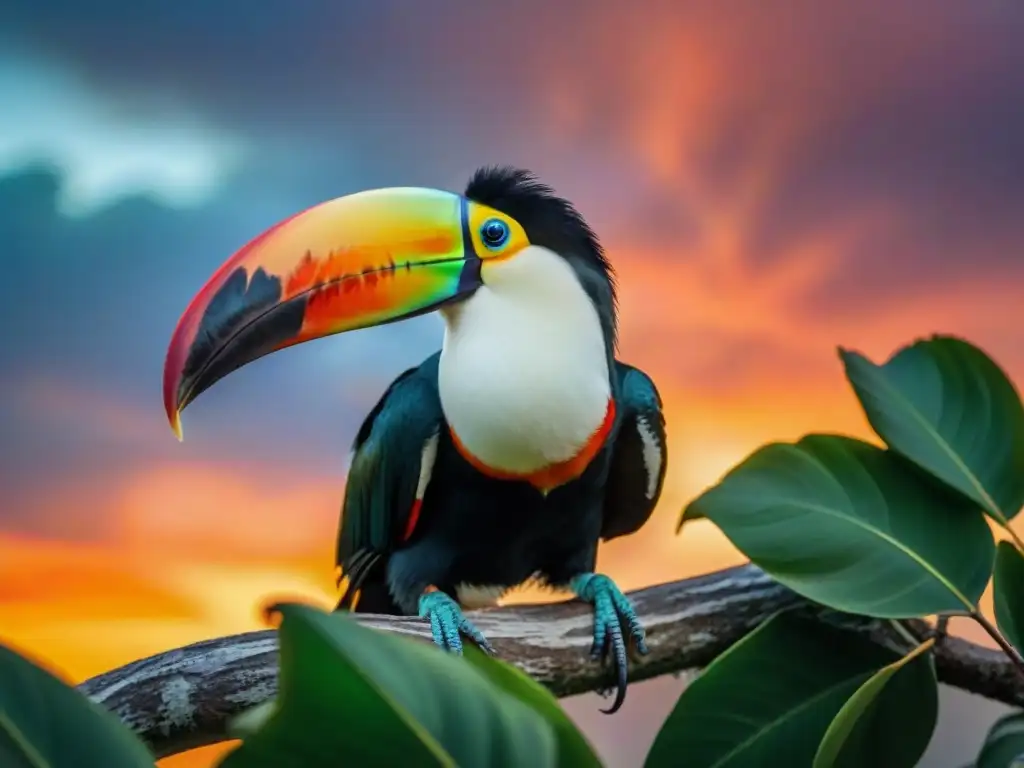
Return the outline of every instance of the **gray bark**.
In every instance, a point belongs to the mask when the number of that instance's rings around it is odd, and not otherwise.
[[[159,758],[225,740],[228,719],[265,701],[276,693],[278,657],[275,630],[264,630],[205,641],[137,661],[82,682],[80,690],[117,715],[149,744]],[[819,619],[870,636],[874,641],[906,650],[906,642],[888,622],[845,616],[811,604],[750,565],[631,592],[630,596],[647,631],[650,653],[630,666],[631,681],[702,667],[755,627],[781,609],[798,608]],[[592,627],[589,607],[575,600],[541,605],[511,606],[468,613],[502,658],[513,663],[561,697],[608,687],[609,674],[588,658]],[[1014,706],[1024,706],[1024,679],[1002,653],[956,638],[945,638],[936,649],[936,668],[941,682]],[[430,641],[429,624],[417,618],[368,615],[355,615],[364,625]],[[924,622],[904,623],[919,638],[929,630]]]

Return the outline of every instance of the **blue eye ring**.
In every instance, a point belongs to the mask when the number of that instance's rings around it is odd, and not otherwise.
[[[480,238],[485,247],[492,250],[499,249],[508,242],[511,233],[509,227],[503,220],[496,218],[490,218],[480,226],[479,231]]]

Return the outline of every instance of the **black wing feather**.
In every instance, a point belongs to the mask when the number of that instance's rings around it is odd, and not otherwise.
[[[339,608],[352,608],[362,584],[381,557],[393,552],[403,541],[413,508],[426,444],[438,434],[444,422],[437,386],[437,357],[436,353],[420,366],[403,372],[391,384],[367,416],[357,434],[342,507],[336,555],[341,593]]]
[[[615,360],[615,374],[618,378],[619,393],[617,404],[622,419],[615,439],[604,504],[601,537],[606,540],[636,532],[650,517],[661,495],[667,465],[666,430],[661,398],[653,381],[639,369]]]

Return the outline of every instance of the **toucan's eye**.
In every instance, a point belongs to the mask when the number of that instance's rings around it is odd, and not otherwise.
[[[510,230],[507,224],[500,219],[492,218],[484,222],[480,229],[480,236],[483,243],[488,249],[495,249],[499,248],[506,243],[510,235]]]

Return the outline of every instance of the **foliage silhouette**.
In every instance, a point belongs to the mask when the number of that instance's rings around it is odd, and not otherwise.
[[[0,644],[0,765],[4,768],[59,768],[65,766],[102,766],[106,768],[137,768],[154,765],[149,749],[115,717],[51,673],[9,648]]]
[[[647,755],[646,767],[739,768],[777,763],[798,768],[913,768],[929,743],[937,721],[938,701],[933,651],[944,641],[945,617],[959,615],[977,620],[1024,674],[1024,554],[1020,539],[1009,527],[1024,502],[1024,407],[1012,382],[982,350],[959,338],[938,335],[906,346],[880,366],[856,352],[840,350],[847,377],[883,447],[840,435],[809,435],[796,442],[764,445],[686,507],[679,526],[703,517],[715,524],[751,561],[782,584],[832,610],[890,621],[907,640],[898,651],[791,611],[776,614],[721,655],[683,692]],[[589,768],[602,765],[587,740],[568,719],[552,694],[512,666],[471,648],[459,659],[428,645],[360,626],[348,617],[296,604],[279,605],[280,682],[278,698],[235,721],[242,743],[221,760],[225,768],[327,766],[339,764]],[[0,764],[14,768],[154,765],[148,750],[129,728],[31,661],[0,645]],[[1024,766],[1024,712],[1016,712],[995,723],[979,753],[975,768]],[[915,637],[900,621],[938,616],[932,637]],[[978,601],[991,579],[995,595],[995,625],[982,615]],[[996,546],[987,518],[1009,537]]]

